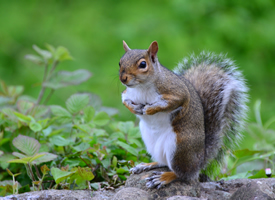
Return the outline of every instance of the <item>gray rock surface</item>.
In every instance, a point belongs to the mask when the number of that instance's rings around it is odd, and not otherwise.
[[[99,191],[77,190],[72,191],[68,190],[48,190],[36,192],[31,192],[18,195],[11,195],[0,199],[7,200],[13,199],[16,200],[45,200],[55,200],[59,199],[64,200],[76,200],[80,199],[87,200],[153,200],[162,200],[166,199],[171,200],[241,200],[253,200],[251,199],[264,200],[275,199],[275,178],[257,179],[237,179],[228,181],[212,182],[200,183],[193,185],[188,185],[182,182],[176,181],[159,190],[155,189],[150,189],[146,187],[146,179],[152,172],[148,171],[140,174],[131,175],[126,182],[125,186],[119,188],[115,190],[101,190]]]

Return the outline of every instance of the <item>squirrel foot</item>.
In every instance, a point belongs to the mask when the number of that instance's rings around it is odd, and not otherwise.
[[[124,100],[123,104],[133,113],[136,114],[143,115],[143,110],[145,105],[143,104],[136,104],[130,100],[129,99],[125,99],[127,100]]]
[[[134,167],[130,169],[130,173],[137,174],[138,174],[144,171],[149,171],[149,170],[161,167],[164,167],[164,165],[161,165],[156,162],[151,162],[153,163],[141,163]]]
[[[177,178],[176,174],[173,172],[164,172],[154,171],[152,175],[150,177],[146,178],[147,181],[146,186],[149,188],[155,188],[159,189],[165,186]]]

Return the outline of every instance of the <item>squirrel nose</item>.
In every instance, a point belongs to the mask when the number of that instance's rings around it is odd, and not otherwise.
[[[125,83],[126,83],[128,78],[126,77],[128,76],[122,76],[121,79],[122,82]]]

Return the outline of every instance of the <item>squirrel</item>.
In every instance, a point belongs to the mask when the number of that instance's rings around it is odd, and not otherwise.
[[[193,55],[189,59],[185,58],[172,72],[160,64],[157,57],[158,45],[156,41],[152,42],[148,50],[132,49],[123,41],[125,53],[120,59],[119,79],[126,88],[122,93],[122,101],[125,106],[140,119],[139,126],[142,137],[148,152],[156,162],[139,164],[131,169],[131,174],[167,166],[172,171],[164,172],[154,172],[147,180],[146,187],[151,188],[160,188],[175,180],[181,180],[190,184],[199,181],[208,181],[222,165],[226,151],[232,151],[238,144],[246,115],[247,107],[247,93],[248,89],[242,74],[231,60],[226,58],[223,54],[217,55],[213,53],[203,52],[197,57]]]

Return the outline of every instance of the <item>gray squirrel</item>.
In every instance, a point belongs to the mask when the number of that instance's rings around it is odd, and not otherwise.
[[[183,59],[183,62],[178,65],[174,71],[170,71],[159,63],[157,55],[158,49],[158,44],[155,40],[149,47],[148,50],[130,49],[127,44],[123,41],[123,45],[125,53],[120,60],[119,65],[119,77],[122,84],[126,86],[126,90],[122,94],[122,101],[125,106],[140,119],[139,125],[143,140],[149,153],[156,162],[148,163],[142,163],[129,170],[133,173],[137,173],[161,167],[167,166],[172,171],[166,172],[153,172],[153,175],[147,178],[147,187],[152,188],[160,188],[177,179],[190,183],[196,182],[200,178],[201,181],[207,181],[222,165],[226,151],[232,151],[238,143],[241,136],[240,132],[242,128],[247,109],[247,93],[248,89],[241,73],[230,59],[227,59],[223,54],[217,55],[212,53],[202,52],[197,58],[193,55],[188,59]]]

